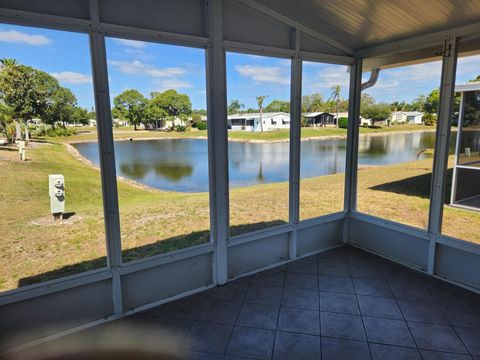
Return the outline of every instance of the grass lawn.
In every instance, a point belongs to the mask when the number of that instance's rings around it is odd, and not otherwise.
[[[153,131],[139,130],[135,131],[130,127],[124,128],[113,128],[114,138],[118,140],[122,139],[137,138],[159,138],[176,137],[180,138],[191,137],[207,137],[207,130],[198,131],[176,132]],[[276,130],[278,131],[262,132],[229,131],[228,134],[229,139],[236,140],[253,140],[262,141],[289,140],[290,130]],[[366,128],[360,127],[360,134],[386,133],[404,131],[432,131],[436,129],[432,126],[416,125],[398,125],[387,127]],[[329,136],[346,136],[347,130],[341,128],[326,127],[318,129],[308,128],[301,128],[301,134],[302,138],[307,138]],[[64,139],[67,141],[73,142],[80,141],[88,141],[97,140],[96,128],[81,127],[77,129],[78,134]],[[59,140],[51,139],[55,141]]]
[[[99,171],[78,160],[66,150],[60,139],[58,143],[36,143],[27,150],[27,162],[19,162],[16,149],[0,148],[0,230],[2,234],[0,242],[0,290],[12,289],[16,287],[101,267],[106,266],[102,200]],[[179,193],[145,189],[119,180],[119,197],[121,217],[122,245],[125,260],[135,259],[205,242],[209,240],[209,202],[207,193]],[[385,167],[362,168],[359,173],[359,209],[368,213],[422,228],[426,227],[428,212],[428,199],[431,159],[427,159]],[[232,235],[288,222],[288,183],[277,183],[232,189],[230,195]],[[301,180],[301,220],[342,210],[344,174],[336,174]],[[480,213],[445,207],[444,234],[480,243]],[[51,221],[49,215],[48,174],[63,173],[66,180],[66,211],[75,213],[63,223]]]

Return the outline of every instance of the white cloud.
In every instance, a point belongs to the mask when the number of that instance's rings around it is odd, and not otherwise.
[[[154,81],[154,85],[158,86],[158,91],[162,91],[170,89],[174,89],[176,90],[178,89],[191,88],[194,86],[190,83],[179,79],[157,79]]]
[[[14,30],[6,30],[4,31],[0,31],[0,42],[15,43],[20,43],[24,44],[37,46],[38,45],[48,45],[51,41],[50,39],[43,35],[38,34],[34,35]]]
[[[91,83],[92,79],[90,75],[88,75],[76,72],[64,71],[65,72],[53,73],[51,75],[61,82],[65,83],[74,84],[78,84]]]
[[[137,60],[131,61],[119,61],[113,60],[108,62],[115,67],[121,72],[126,74],[135,75],[147,75],[158,78],[165,78],[174,77],[185,74],[186,70],[184,68],[178,67],[158,68],[151,65],[142,62]]]
[[[124,46],[138,49],[143,48],[146,46],[146,43],[142,41],[131,40],[127,39],[115,39],[113,40],[119,44],[124,45]]]
[[[308,77],[304,78],[304,85],[308,90],[313,91],[319,91],[330,90],[331,87],[338,85],[340,85],[344,91],[348,92],[349,80],[349,75],[347,72],[347,68],[343,66],[327,66],[315,73],[314,77]]]
[[[248,77],[257,82],[262,82],[280,84],[289,84],[290,82],[289,76],[282,74],[282,69],[277,66],[267,66],[245,65],[237,65],[234,69],[243,76]]]

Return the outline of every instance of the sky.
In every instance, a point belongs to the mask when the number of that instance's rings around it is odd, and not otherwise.
[[[137,89],[147,97],[154,91],[173,89],[189,95],[193,109],[206,109],[205,52],[201,49],[121,39],[106,38],[110,93],[112,99],[126,89]],[[0,58],[15,58],[21,63],[46,71],[58,79],[61,85],[70,88],[76,96],[80,106],[90,109],[94,106],[92,80],[88,38],[86,34],[0,24]],[[265,105],[275,99],[289,101],[290,73],[290,60],[277,58],[233,53],[227,53],[227,94],[228,102],[236,98],[247,108],[257,108],[256,97],[260,95],[268,95]],[[384,102],[403,101],[410,102],[421,94],[426,94],[438,87],[440,80],[441,62],[434,62],[392,69],[382,70],[376,85],[366,91],[377,100]],[[339,84],[342,89],[342,98],[348,98],[349,75],[347,66],[303,62],[302,95],[319,92],[325,100],[329,98],[332,86]],[[457,83],[464,83],[480,74],[480,56],[459,58],[457,69]],[[368,72],[363,78],[368,79]]]

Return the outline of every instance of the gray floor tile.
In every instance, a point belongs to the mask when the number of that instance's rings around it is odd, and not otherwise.
[[[172,319],[164,318],[154,319],[153,321],[148,329],[148,333],[159,333],[160,336],[162,332],[182,339],[186,336],[194,324],[194,322],[190,320]]]
[[[270,359],[271,357],[275,335],[275,331],[260,329],[255,329],[236,326],[233,331],[232,335],[227,347],[226,353],[230,355],[241,356],[258,359]]]
[[[283,287],[285,278],[285,273],[280,271],[270,270],[266,271],[255,274],[252,280],[252,284],[258,284],[272,286],[279,286]]]
[[[443,311],[449,321],[451,325],[461,327],[480,328],[480,306],[474,307],[469,306],[469,307],[446,306],[442,306]]]
[[[190,351],[183,354],[182,355],[182,359],[189,360],[224,360],[224,356],[222,355],[210,353],[202,352]]]
[[[189,297],[174,301],[150,310],[146,311],[145,313],[152,316],[157,317],[164,317],[188,320],[195,320],[201,310],[211,294],[200,293]]]
[[[363,319],[367,336],[369,342],[408,347],[415,347],[415,343],[404,320],[398,320],[368,317],[363,317]]]
[[[308,257],[308,258],[297,260],[287,264],[287,272],[308,273],[316,274],[317,272],[317,262],[316,258]]]
[[[476,329],[456,327],[455,329],[470,353],[474,355],[480,356],[480,329]]]
[[[350,272],[348,266],[346,262],[341,262],[323,261],[319,261],[318,264],[318,273],[323,275],[327,275],[343,277],[350,277]]]
[[[255,285],[251,284],[249,288],[244,302],[263,304],[270,305],[280,305],[281,301],[283,288],[282,287],[259,285]]]
[[[459,353],[467,353],[465,348],[456,334],[453,328],[448,326],[440,325],[427,324],[408,322],[408,325],[413,336],[419,348],[429,350]]]
[[[431,302],[425,302],[402,300],[398,300],[398,303],[402,312],[404,316],[407,321],[424,322],[422,323],[440,324],[449,325],[447,320],[437,305]]]
[[[246,293],[248,288],[248,284],[236,283],[228,283],[222,286],[218,286],[211,290],[212,292],[211,298],[222,300],[231,301],[243,302]]]
[[[321,335],[324,336],[340,338],[344,339],[366,341],[366,338],[361,316],[348,314],[321,312]]]
[[[184,347],[190,350],[204,352],[223,354],[227,345],[233,326],[220,324],[196,322],[192,327],[187,337],[184,342]]]
[[[358,341],[338,339],[325,337],[322,337],[321,341],[322,347],[322,360],[370,360],[371,358],[369,349],[367,343]]]
[[[320,359],[321,355],[320,344],[320,338],[319,336],[282,332],[278,331],[276,335],[273,356],[273,360],[303,360]]]
[[[355,290],[357,295],[364,295],[386,297],[393,297],[389,287],[386,281],[379,280],[357,279],[353,279]]]
[[[308,309],[317,310],[319,309],[319,296],[318,291],[314,290],[310,290],[291,288],[285,288],[283,292],[282,302],[282,306],[288,307]]]
[[[315,274],[297,273],[292,273],[290,272],[286,274],[285,287],[290,287],[304,289],[318,290],[318,277],[316,273]]]
[[[319,291],[342,293],[355,294],[355,291],[353,286],[352,279],[347,277],[341,277],[326,275],[319,275]]]
[[[410,348],[394,346],[377,344],[370,344],[370,349],[372,356],[373,360],[420,360],[422,359],[418,350],[413,348]]]
[[[283,306],[280,310],[280,314],[279,319],[277,330],[290,332],[294,332],[307,334],[320,335],[320,328],[319,311],[309,310],[303,309],[283,308]]]
[[[277,323],[279,311],[279,307],[277,306],[259,304],[245,303],[242,307],[239,315],[237,321],[237,325],[242,326],[252,327],[266,329],[270,329],[275,330]]]
[[[198,316],[198,320],[201,321],[221,323],[228,324],[234,324],[236,319],[242,303],[238,302],[219,300],[215,299],[211,299],[207,301],[204,307],[201,311]]]
[[[388,282],[395,298],[400,299],[410,300],[427,301],[431,300],[431,296],[428,293],[420,283],[408,282]]]
[[[377,265],[355,264],[349,264],[350,272],[352,278],[360,278],[374,280],[385,280],[381,267]]]
[[[360,295],[357,296],[359,302],[360,310],[362,315],[381,317],[385,318],[398,319],[403,320],[403,317],[398,306],[396,301],[394,299],[379,297]]]
[[[472,360],[472,357],[468,355],[457,354],[451,353],[440,352],[425,350],[420,350],[423,359],[426,360]]]
[[[324,292],[320,292],[320,310],[325,311],[336,312],[350,314],[360,314],[360,313],[356,296],[351,294],[347,294]]]

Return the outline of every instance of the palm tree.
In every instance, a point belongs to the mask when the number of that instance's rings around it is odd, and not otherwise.
[[[10,58],[2,58],[4,59],[0,59],[0,65],[3,67],[11,67],[19,65],[18,61],[16,59]]]
[[[263,119],[262,119],[263,103],[264,99],[268,97],[268,95],[261,95],[256,97],[259,109],[260,120],[261,132],[263,132]]]
[[[336,105],[336,127],[338,127],[339,107],[339,103],[341,100],[341,87],[340,85],[336,85],[332,87],[331,88],[331,92],[332,90],[329,101],[330,100],[334,101]]]
[[[245,105],[241,103],[240,103],[238,99],[235,99],[231,101],[230,104],[227,109],[229,114],[239,113],[237,112],[239,112],[242,107],[243,109]]]

